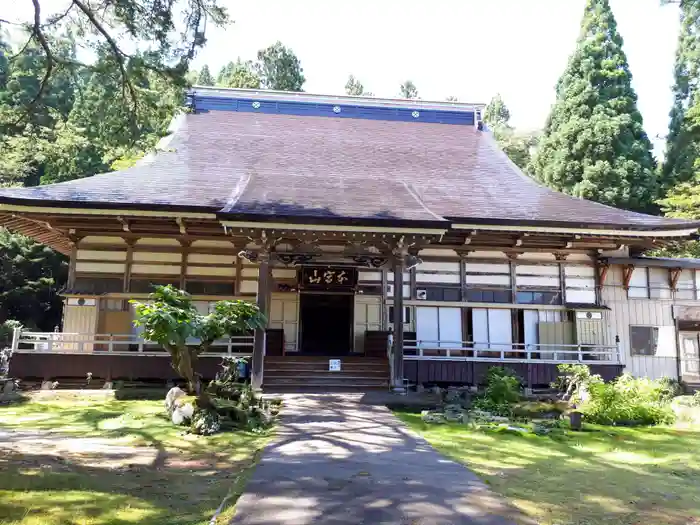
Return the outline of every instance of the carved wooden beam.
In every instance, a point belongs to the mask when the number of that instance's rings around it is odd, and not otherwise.
[[[669,282],[671,290],[676,291],[678,282],[680,276],[682,271],[681,268],[674,268],[669,270]]]
[[[631,265],[625,265],[623,268],[623,285],[625,289],[625,290],[629,290],[629,286],[634,269],[635,269],[634,265],[629,264]]]
[[[600,264],[597,266],[598,278],[598,285],[601,289],[605,284],[609,269],[609,264]],[[631,278],[631,273],[630,276]]]

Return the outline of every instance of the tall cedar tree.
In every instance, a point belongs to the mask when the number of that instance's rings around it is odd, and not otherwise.
[[[698,90],[700,86],[700,0],[684,0],[680,6],[680,30],[674,70],[675,80],[673,88],[674,104],[670,114],[670,122],[667,140],[665,161],[663,166],[661,184],[663,189],[667,190],[675,184],[691,180],[695,173],[695,162],[700,156],[700,135],[694,127],[688,113],[691,108],[700,103],[698,99]]]
[[[208,65],[205,64],[200,71],[198,75],[197,81],[197,85],[204,86],[214,86],[214,79],[209,69]]]
[[[535,176],[542,182],[555,189],[576,196],[627,209],[648,212],[656,212],[654,202],[658,194],[656,170],[649,139],[644,131],[642,117],[637,107],[637,96],[631,85],[631,75],[616,22],[607,0],[588,0],[576,49],[557,85],[557,100],[548,119],[533,167]]]

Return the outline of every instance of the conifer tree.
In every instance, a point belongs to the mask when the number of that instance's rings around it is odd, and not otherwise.
[[[666,153],[661,182],[663,189],[667,190],[675,184],[691,180],[695,173],[695,161],[700,155],[700,136],[694,126],[689,111],[692,107],[700,103],[698,99],[698,90],[700,86],[700,0],[686,0],[680,4],[680,30],[674,70],[675,80],[673,88],[674,104],[670,114],[669,132],[667,138]]]
[[[207,64],[205,64],[200,71],[198,75],[197,81],[197,85],[206,86],[214,86],[214,79],[211,73]]]
[[[557,98],[547,122],[533,166],[535,176],[542,182],[559,191],[606,204],[638,211],[655,211],[655,200],[657,196],[657,177],[649,139],[644,131],[642,117],[637,107],[637,96],[631,85],[631,74],[615,19],[607,0],[587,0],[577,47],[556,87]]]

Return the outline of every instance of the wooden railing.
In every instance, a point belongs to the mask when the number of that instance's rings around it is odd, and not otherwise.
[[[91,334],[48,332],[30,332],[15,330],[12,345],[12,351],[18,353],[78,354],[100,354],[105,353],[117,355],[169,356],[168,352],[156,343],[151,342],[132,334]],[[229,338],[217,340],[212,345],[202,356],[251,356],[253,349],[253,336],[235,336]]]
[[[404,359],[411,360],[454,360],[492,362],[579,363],[612,364],[620,364],[620,349],[616,346],[590,345],[544,344],[500,343],[483,343],[467,341],[443,341],[405,340],[404,345]]]

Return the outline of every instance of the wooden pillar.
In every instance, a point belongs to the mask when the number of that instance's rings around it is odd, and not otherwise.
[[[123,292],[129,292],[130,290],[131,273],[133,262],[133,258],[134,246],[138,239],[128,238],[125,241],[127,245],[126,251],[125,268],[123,280]]]
[[[71,247],[67,285],[68,289],[72,291],[75,286],[76,278],[76,267],[78,250],[77,241],[73,241]]]
[[[270,265],[270,254],[269,250],[261,250],[258,257],[259,265],[259,270],[257,296],[256,302],[259,309],[264,314],[267,319],[269,315],[270,291],[271,276]],[[266,341],[266,327],[255,329],[251,376],[251,385],[254,390],[262,390],[263,378],[264,361]]]
[[[394,276],[394,302],[393,323],[394,327],[392,357],[393,361],[391,382],[392,390],[400,392],[404,392],[404,371],[403,348],[404,344],[403,321],[403,312],[404,308],[403,297],[403,285],[404,257],[400,253],[395,256],[393,268]]]

